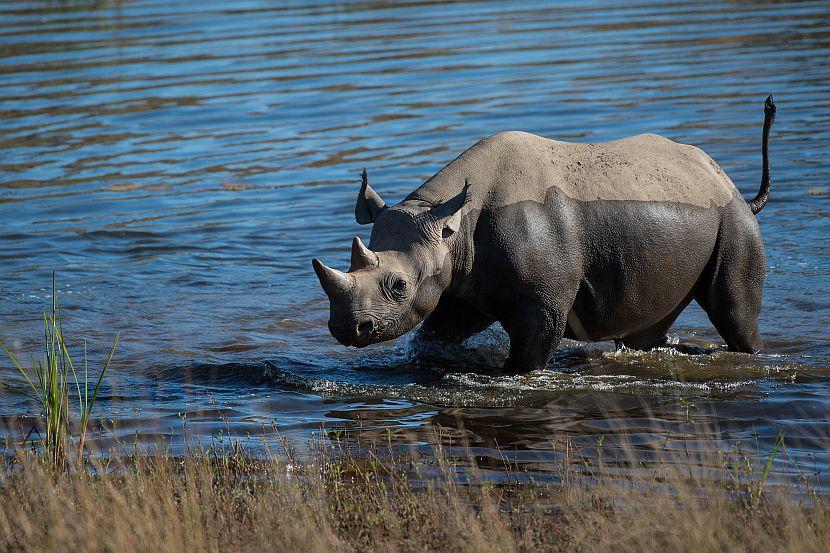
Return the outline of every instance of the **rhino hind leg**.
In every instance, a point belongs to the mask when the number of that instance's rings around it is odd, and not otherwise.
[[[666,346],[667,342],[667,332],[683,310],[687,307],[693,298],[695,292],[690,292],[688,296],[668,315],[656,324],[639,332],[615,340],[615,344],[617,348],[624,346],[631,349],[646,351],[656,348]]]
[[[715,328],[726,342],[730,350],[745,353],[757,353],[764,349],[758,326],[758,319],[761,307],[765,268],[764,248],[755,225],[754,232],[744,232],[740,227],[728,234],[732,237],[745,237],[741,239],[734,239],[717,247],[709,269],[705,271],[698,285],[695,299],[705,311]]]
[[[726,342],[730,351],[754,354],[759,352],[764,348],[758,325],[758,315],[760,308],[760,293],[757,300],[746,297],[746,294],[738,294],[739,298],[730,297],[729,291],[723,293],[704,296],[698,298],[698,302],[707,314],[710,320],[717,331]]]
[[[657,348],[664,347],[668,342],[667,329],[658,328],[656,325],[638,333],[614,340],[616,349],[620,349],[624,347],[632,350],[647,351]]]

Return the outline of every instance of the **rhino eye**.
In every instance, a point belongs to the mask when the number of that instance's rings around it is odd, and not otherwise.
[[[407,282],[402,279],[396,279],[392,285],[392,289],[395,294],[401,296],[406,292],[407,286]]]

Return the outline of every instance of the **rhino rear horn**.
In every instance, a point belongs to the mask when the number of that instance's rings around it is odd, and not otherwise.
[[[362,242],[359,237],[355,236],[352,244],[350,272],[363,269],[373,268],[379,266],[379,261],[377,255],[365,246]]]
[[[313,268],[327,296],[332,297],[350,291],[353,286],[353,277],[334,269],[330,268],[315,258],[312,261]]]
[[[368,181],[367,172],[364,167],[362,174],[361,185],[355,208],[355,217],[358,224],[370,224],[374,222],[379,214],[387,207],[385,203],[375,191],[369,186]]]

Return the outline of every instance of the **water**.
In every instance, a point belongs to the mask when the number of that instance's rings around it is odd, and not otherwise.
[[[830,321],[828,236],[830,187],[830,7],[824,2],[562,2],[552,9],[547,2],[270,3],[265,1],[207,2],[17,2],[0,5],[0,335],[17,352],[33,351],[40,335],[38,314],[49,305],[51,270],[57,270],[68,335],[89,340],[91,358],[99,360],[118,330],[123,336],[99,409],[114,439],[148,445],[163,439],[178,449],[193,435],[258,435],[274,426],[301,441],[324,426],[424,445],[436,440],[466,440],[497,479],[503,457],[543,473],[559,455],[551,443],[568,436],[588,460],[627,442],[641,451],[700,451],[756,445],[769,450],[783,425],[788,448],[776,471],[830,469]],[[358,351],[339,347],[326,331],[328,305],[310,267],[311,256],[345,269],[351,236],[369,234],[354,222],[352,210],[362,166],[386,201],[397,201],[475,141],[499,130],[518,129],[564,140],[600,141],[648,131],[700,146],[716,159],[748,197],[758,190],[763,98],[775,91],[780,113],[772,136],[773,198],[759,218],[766,242],[768,269],[761,325],[768,350],[758,357],[727,353],[700,308],[690,306],[670,332],[680,347],[644,354],[613,351],[609,344],[563,343],[550,369],[519,377],[500,377],[492,371],[505,358],[505,335],[495,328],[449,359],[426,366],[412,363],[408,338]],[[14,388],[0,392],[0,414],[12,439],[30,428],[34,405]],[[4,362],[2,382],[19,387],[22,379]]]

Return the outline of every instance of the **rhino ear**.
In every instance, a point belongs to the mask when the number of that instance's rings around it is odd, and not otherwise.
[[[462,210],[468,199],[468,193],[469,185],[467,180],[465,179],[464,187],[460,193],[443,204],[435,207],[432,213],[436,220],[440,222],[442,239],[447,239],[458,231],[460,228],[462,217]]]
[[[460,209],[448,219],[446,221],[442,230],[442,238],[447,239],[459,230],[461,221],[461,211]]]
[[[379,214],[387,207],[385,203],[375,191],[369,186],[366,169],[364,167],[362,175],[362,182],[355,208],[355,215],[357,223],[362,224],[370,224],[374,222]]]

